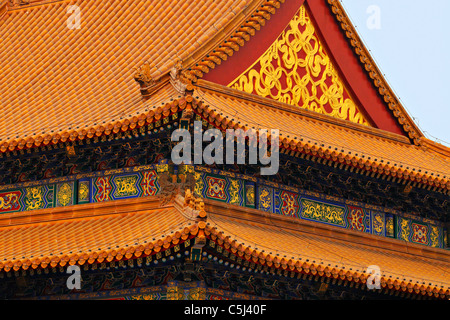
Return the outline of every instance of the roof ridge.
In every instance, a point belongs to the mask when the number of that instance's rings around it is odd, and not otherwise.
[[[422,137],[421,139],[425,147],[426,147],[430,150],[436,153],[440,156],[443,156],[445,161],[450,161],[450,147],[448,147],[444,145],[437,142],[431,140],[425,137]]]
[[[246,18],[244,23],[238,24],[230,22],[221,33],[224,33],[224,36],[218,39],[214,37],[214,41],[209,41],[208,44],[203,46],[202,50],[198,50],[191,55],[186,62],[187,68],[187,77],[190,81],[195,82],[211,69],[213,69],[222,62],[226,60],[236,52],[255,34],[276,11],[285,0],[253,0],[251,6],[247,6],[244,10],[249,11],[246,14],[241,12]]]
[[[408,114],[388,83],[364,44],[342,5],[339,0],[327,0],[329,6],[345,36],[348,40],[355,54],[359,57],[360,63],[364,66],[364,70],[372,80],[379,93],[391,111],[410,138],[413,140],[415,145],[421,145],[421,139],[424,135]]]
[[[49,5],[60,2],[67,2],[70,0],[8,0],[4,2],[7,2],[8,6],[8,11],[15,11],[23,9],[27,9],[34,8],[42,6]]]

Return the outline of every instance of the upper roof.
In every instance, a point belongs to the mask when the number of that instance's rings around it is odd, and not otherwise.
[[[195,80],[215,69],[226,60],[232,60],[235,52],[258,48],[253,44],[245,46],[245,42],[257,37],[259,42],[271,33],[281,32],[292,17],[289,12],[296,12],[302,5],[306,5],[328,49],[350,90],[357,86],[361,88],[350,94],[367,110],[373,108],[370,117],[379,127],[388,111],[396,120],[385,125],[386,130],[401,130],[418,145],[423,135],[402,107],[368,53],[338,1],[312,1],[298,0],[286,2],[282,0],[206,1],[172,1],[170,7],[159,1],[95,1],[85,0],[61,1],[36,0],[32,1],[0,1],[0,43],[3,49],[0,55],[0,105],[4,111],[0,124],[0,148],[2,152],[37,146],[44,140],[58,142],[63,132],[93,126],[122,118],[132,118],[131,113],[142,109],[142,101],[133,78],[136,69],[148,60],[147,81],[152,83],[165,76],[174,65],[182,66],[185,80]],[[73,3],[80,8],[80,29],[68,29],[75,13],[67,9]],[[360,57],[361,65],[353,58],[354,53]],[[351,55],[354,63],[346,63]],[[223,67],[230,69],[228,64],[223,63]],[[273,20],[278,25],[274,29]]]
[[[136,0],[118,1],[102,1],[80,0],[76,1],[34,1],[29,5],[12,5],[3,1],[3,5],[8,4],[7,12],[0,11],[0,105],[2,112],[0,123],[0,144],[15,139],[34,137],[92,125],[103,121],[117,119],[143,108],[138,85],[133,78],[136,67],[149,60],[151,77],[156,78],[164,74],[179,60],[184,60],[204,45],[239,13],[252,3],[263,2],[254,0],[192,1],[173,0],[168,6],[164,1],[140,1]],[[80,8],[81,25],[79,29],[69,29],[68,24],[74,12],[67,12],[68,6],[74,4]]]
[[[254,119],[256,113],[263,116],[257,122],[269,125],[273,116],[298,121],[285,124],[296,130],[286,129],[282,144],[293,151],[303,151],[370,170],[427,183],[446,189],[450,189],[448,158],[450,154],[449,149],[426,139],[418,132],[378,72],[370,61],[338,2],[312,1],[297,0],[292,2],[256,0],[238,1],[174,1],[167,7],[160,1],[147,3],[140,1],[81,1],[34,1],[30,4],[3,7],[0,23],[0,77],[0,104],[3,112],[0,121],[0,151],[4,152],[102,135],[132,129],[153,121],[156,109],[148,110],[183,96],[183,86],[163,86],[175,69],[179,81],[201,83],[198,78],[221,67],[227,68],[232,59],[245,52],[246,42],[261,35],[265,25],[291,7],[293,14],[305,3],[325,41],[342,73],[348,79],[350,70],[343,69],[344,63],[338,61],[340,50],[350,50],[351,55],[357,54],[365,65],[350,64],[365,74],[367,82],[372,78],[382,97],[386,113],[395,104],[394,115],[408,135],[407,137],[384,130],[366,129],[348,122],[337,122],[326,116],[307,114],[333,126],[319,125],[316,132],[314,121],[302,121],[296,114],[306,114],[274,101],[271,108],[252,108],[252,104],[235,102],[246,107],[241,116]],[[81,15],[81,29],[69,29],[67,7],[70,3],[79,6]],[[135,80],[139,81],[148,101],[143,100]],[[221,93],[222,99],[236,94],[235,90]],[[337,47],[331,51],[333,42],[329,39],[336,34]],[[411,138],[422,147],[413,146],[407,138]],[[186,100],[181,98],[179,107],[184,108]],[[256,98],[256,105],[267,104]],[[351,47],[346,41],[345,35],[351,39]],[[279,22],[281,32],[286,25]],[[312,138],[313,144],[308,143],[307,137]],[[294,137],[304,137],[300,141]]]

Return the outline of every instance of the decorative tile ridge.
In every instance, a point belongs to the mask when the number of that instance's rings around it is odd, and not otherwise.
[[[425,137],[421,137],[423,138],[420,138],[422,147],[425,149],[423,150],[431,151],[439,155],[439,156],[443,156],[446,161],[450,161],[450,148],[446,146],[439,143],[433,141]]]
[[[234,16],[240,21],[233,21],[229,23],[227,27],[218,34],[209,45],[206,45],[188,59],[186,61],[186,65],[191,66],[186,70],[188,71],[185,75],[188,81],[195,82],[205,74],[230,57],[242,47],[251,37],[255,35],[256,31],[260,30],[282,4],[286,0],[267,0],[263,1],[255,1],[247,8],[246,12],[241,12],[241,15]],[[216,37],[217,37],[224,33],[229,35],[218,45]],[[246,19],[241,22],[243,13]]]
[[[68,2],[68,0],[5,0],[8,2],[9,10],[15,10],[28,8],[40,6],[45,5],[62,2]]]
[[[335,150],[336,146],[326,146],[322,143],[311,141],[306,141],[302,138],[283,137],[280,133],[280,148],[290,152],[310,155],[357,168],[370,172],[386,175],[443,189],[450,190],[450,178],[443,173],[433,172],[429,169],[419,168],[413,168],[407,169],[411,166],[390,160],[358,153],[358,155],[351,151],[347,151],[342,148]],[[223,131],[227,129],[234,129],[251,130],[250,126],[238,123],[238,121],[231,116],[220,112],[212,108],[201,100],[190,98],[192,99],[191,105],[195,112],[210,124]],[[272,137],[268,134],[268,141]]]
[[[355,53],[359,58],[369,76],[372,80],[380,95],[381,95],[391,111],[405,131],[416,145],[421,145],[421,141],[420,138],[424,136],[423,134],[410,117],[383,76],[372,57],[358,35],[356,30],[342,6],[339,0],[327,0],[331,10],[352,47]]]
[[[181,83],[182,75],[183,72],[181,68],[182,64],[180,59],[170,71],[158,77],[154,78],[151,73],[151,66],[149,62],[145,61],[141,64],[134,68],[134,80],[139,84],[142,97],[144,101],[148,100],[151,96],[155,94],[162,88],[170,83],[178,92],[184,95],[183,83]]]
[[[272,269],[327,278],[358,283],[365,285],[371,275],[360,269],[353,270],[354,266],[346,265],[342,263],[337,264],[313,258],[303,259],[300,257],[292,257],[292,253],[288,253],[278,252],[275,254],[261,250],[255,246],[249,245],[243,242],[238,242],[232,237],[219,230],[215,227],[207,226],[205,230],[206,237],[211,240],[216,244],[234,255],[244,263],[244,261]],[[394,280],[386,274],[380,277],[381,288],[385,289],[394,290],[431,296],[444,299],[450,297],[450,286],[445,287],[441,284],[425,283],[413,283],[413,279],[406,278]]]
[[[199,229],[204,229],[206,226],[207,217],[207,213],[205,210],[205,204],[203,199],[199,197],[194,196],[194,195],[189,188],[185,190],[185,195],[178,194],[174,200],[174,204],[183,215],[187,219],[191,221],[195,222]]]

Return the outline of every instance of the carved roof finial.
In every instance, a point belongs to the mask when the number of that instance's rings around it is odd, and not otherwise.
[[[147,61],[140,66],[136,68],[134,68],[135,72],[134,74],[134,78],[141,86],[141,88],[145,88],[150,86],[154,84],[154,80],[151,75],[151,68],[150,63]]]

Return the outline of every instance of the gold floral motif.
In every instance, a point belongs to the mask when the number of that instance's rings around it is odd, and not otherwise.
[[[345,209],[341,207],[336,206],[318,202],[304,199],[301,200],[303,207],[302,216],[306,218],[337,225],[341,226],[345,226],[344,215],[345,217]]]
[[[254,187],[252,186],[248,186],[245,188],[247,188],[246,192],[247,204],[252,205],[255,203],[255,196]]]
[[[190,300],[204,300],[206,296],[206,289],[204,288],[190,288],[189,291],[187,299]]]
[[[89,189],[87,183],[80,183],[79,186],[78,195],[79,193],[79,200],[83,201],[88,199],[89,193]]]
[[[179,290],[178,286],[173,286],[175,287],[169,286],[167,289],[167,300],[182,300],[183,298],[183,293]]]
[[[71,202],[72,196],[72,187],[67,183],[65,183],[60,186],[57,194],[57,198],[60,206],[66,206]]]
[[[291,21],[289,26],[263,55],[246,71],[229,85],[229,87],[264,97],[269,97],[275,100],[327,115],[365,125],[369,124],[350,97],[338,73],[319,38],[317,37],[315,28],[303,5],[299,12]]]
[[[388,218],[387,217],[386,224],[386,234],[393,237],[394,235],[394,221],[392,217]]]
[[[156,294],[142,294],[144,295],[139,295],[131,296],[130,295],[129,300],[156,300],[158,299],[158,295]]]

